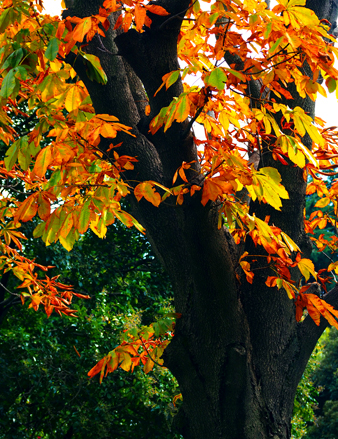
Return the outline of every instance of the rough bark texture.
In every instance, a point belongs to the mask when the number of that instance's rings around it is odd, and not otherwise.
[[[182,318],[178,320],[174,339],[165,352],[165,363],[177,378],[183,395],[183,405],[175,423],[186,439],[286,439],[290,437],[290,424],[296,388],[313,349],[326,324],[317,327],[308,317],[301,323],[296,323],[294,305],[283,292],[266,287],[264,270],[255,276],[253,286],[236,280],[238,254],[228,232],[217,228],[217,211],[210,203],[204,208],[197,196],[185,200],[182,206],[162,204],[157,208],[146,202],[134,203],[134,213],[147,230],[148,237],[171,278],[174,290],[176,311],[182,314]],[[99,42],[94,39],[86,49],[98,56],[109,80],[105,86],[89,81],[80,60],[69,59],[88,88],[96,111],[115,115],[126,125],[132,126],[136,138],[121,134],[123,153],[138,157],[139,162],[130,178],[141,180],[153,180],[169,186],[174,173],[183,161],[189,162],[197,157],[191,134],[186,134],[187,124],[176,124],[164,134],[161,130],[153,137],[148,134],[149,120],[183,90],[180,81],[153,97],[154,93],[161,84],[163,75],[178,68],[176,46],[181,20],[151,15],[153,22],[151,29],[141,34],[134,31],[119,35],[111,30],[103,42],[109,52],[99,51]],[[293,167],[280,167],[280,172],[291,199],[283,204],[282,214],[264,205],[254,204],[251,208],[260,219],[271,214],[271,222],[285,230],[307,255],[310,249],[303,230],[303,211],[305,200],[305,184],[302,171]],[[96,13],[102,1],[76,0],[67,14],[82,17]],[[336,3],[332,0],[319,1],[309,0],[308,4],[321,18],[335,19]],[[161,0],[157,2],[173,15],[180,13],[189,7],[189,0]],[[302,99],[293,91],[294,100],[292,104],[301,106],[313,114],[313,103]],[[148,118],[143,117],[145,90],[149,98],[152,112]],[[327,302],[338,305],[338,289],[327,294]],[[264,153],[264,167],[273,159]],[[252,252],[252,243],[247,242],[247,250]]]

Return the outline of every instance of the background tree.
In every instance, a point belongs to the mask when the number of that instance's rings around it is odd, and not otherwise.
[[[4,0],[0,23],[3,79],[1,87],[3,139],[9,146],[0,175],[23,180],[27,197],[23,202],[4,196],[2,202],[3,270],[11,270],[22,282],[22,294],[35,310],[42,304],[49,316],[53,311],[73,315],[69,300],[75,292],[55,279],[34,278],[33,270],[39,269],[11,247],[11,240],[20,247],[17,227],[37,215],[42,221],[33,232],[48,245],[58,240],[68,251],[88,228],[102,238],[115,219],[146,232],[154,250],[169,275],[173,288],[177,321],[173,340],[168,344],[174,326],[171,315],[151,326],[128,330],[120,346],[109,353],[89,372],[91,376],[120,368],[127,370],[141,364],[146,372],[163,361],[177,379],[184,399],[175,424],[185,438],[289,438],[294,394],[314,346],[328,322],[337,326],[337,289],[319,298],[327,280],[323,272],[317,274],[310,259],[311,247],[308,236],[318,224],[315,216],[304,222],[305,193],[317,192],[333,208],[332,225],[337,214],[336,182],[328,189],[321,175],[336,166],[337,150],[335,131],[322,129],[320,120],[313,118],[316,93],[336,90],[338,73],[333,64],[337,51],[329,34],[330,20],[335,28],[336,9],[331,1],[307,3],[319,15],[304,7],[305,0],[281,0],[270,12],[263,1],[213,2],[209,11],[203,11],[198,1],[161,0],[147,4],[137,1],[75,1],[64,14],[64,21],[40,17],[30,3]],[[32,131],[20,137],[11,126],[8,114],[24,101],[40,120]],[[194,120],[204,125],[207,140],[195,138],[192,131]],[[200,76],[202,86],[190,86],[181,82],[188,73]],[[128,196],[133,216],[126,212],[119,203],[124,196]],[[46,131],[53,142],[40,150],[40,140]],[[323,244],[335,251],[338,238],[331,236]],[[337,270],[338,263],[332,262],[327,270]],[[307,284],[311,275],[320,282]],[[314,181],[307,187],[307,173]],[[316,81],[323,76],[324,86]],[[179,66],[178,57],[187,64]]]
[[[315,412],[315,420],[308,429],[307,437],[312,439],[319,438],[332,438],[336,436],[338,431],[337,418],[337,403],[338,399],[337,388],[337,369],[338,365],[337,360],[337,331],[332,329],[330,331],[325,343],[325,348],[319,365],[310,376],[316,386],[319,388],[319,393],[316,398],[317,402],[317,409]]]
[[[102,241],[91,232],[87,232],[81,241],[77,242],[71,255],[60,245],[46,248],[41,241],[30,239],[26,246],[26,254],[35,253],[39,264],[54,265],[62,280],[72,283],[77,291],[91,295],[91,299],[73,305],[78,312],[78,318],[63,318],[53,315],[48,319],[45,315],[30,310],[23,315],[21,308],[12,306],[1,326],[0,386],[2,390],[0,398],[0,438],[56,437],[79,438],[128,438],[133,436],[171,439],[177,437],[171,430],[171,423],[176,410],[172,403],[174,396],[179,393],[177,385],[168,370],[156,366],[152,374],[145,375],[140,370],[130,376],[121,369],[114,380],[105,381],[100,387],[96,379],[90,381],[85,372],[113,346],[119,344],[122,330],[155,320],[159,312],[171,311],[170,299],[171,287],[165,274],[152,254],[149,244],[135,229],[126,229],[119,223],[109,229],[106,240]],[[12,288],[15,279],[11,279],[8,286]]]
[[[317,407],[317,398],[319,394],[319,388],[314,382],[314,376],[320,367],[321,361],[325,354],[325,346],[328,333],[329,332],[325,331],[316,346],[310,358],[297,389],[294,405],[292,423],[292,439],[306,438],[308,433],[308,426],[312,424],[315,420],[315,411]]]

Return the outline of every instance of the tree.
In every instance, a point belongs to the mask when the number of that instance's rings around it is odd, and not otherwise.
[[[315,421],[308,429],[307,437],[311,439],[320,438],[331,438],[337,436],[337,413],[336,409],[337,405],[337,337],[337,331],[331,329],[328,336],[326,339],[325,349],[323,353],[323,357],[319,365],[312,373],[312,379],[320,391],[316,398],[318,403],[315,413]]]
[[[89,374],[112,372],[118,367],[129,371],[141,364],[147,373],[155,363],[164,363],[178,380],[183,399],[175,424],[185,438],[288,438],[296,388],[320,334],[328,324],[337,326],[337,288],[326,294],[325,285],[330,275],[323,271],[316,273],[310,257],[312,245],[308,236],[324,219],[335,226],[337,213],[337,181],[327,189],[325,175],[337,165],[336,130],[326,129],[314,113],[316,94],[336,91],[338,72],[333,65],[338,53],[329,27],[335,28],[336,3],[328,0],[322,2],[299,0],[281,0],[269,11],[263,1],[218,1],[205,12],[198,1],[159,0],[146,4],[139,0],[71,1],[61,20],[40,16],[41,0],[34,5],[26,1],[4,0],[0,23],[2,67],[2,138],[9,146],[0,176],[25,182],[26,199],[21,202],[4,194],[2,203],[3,271],[11,270],[23,281],[21,297],[26,297],[35,310],[42,304],[49,316],[53,311],[74,315],[69,303],[74,292],[55,278],[34,277],[37,266],[12,247],[24,238],[16,228],[37,215],[41,220],[33,234],[48,245],[58,240],[68,251],[89,227],[101,238],[115,219],[146,232],[154,250],[169,275],[173,286],[177,322],[172,324],[172,315],[149,327],[127,332],[123,344],[106,355]],[[40,120],[33,130],[19,137],[8,119],[22,101],[27,103],[27,119],[34,111]],[[305,194],[316,192],[322,199],[317,211],[304,221]],[[336,235],[315,242],[334,251],[337,247]],[[204,125],[206,140],[193,135],[194,122]],[[181,82],[191,74],[200,78],[200,86]],[[38,143],[45,132],[53,141],[41,150]],[[333,214],[321,219],[321,209],[332,202]],[[131,213],[122,210],[121,197],[129,198]],[[338,270],[338,262],[332,262],[326,270]],[[314,178],[307,188],[307,174]],[[175,335],[169,344],[170,334],[174,328]]]
[[[313,378],[320,366],[320,362],[323,357],[323,350],[328,333],[328,331],[324,332],[310,358],[297,389],[294,405],[292,423],[292,439],[307,437],[307,429],[309,425],[315,421],[315,411],[317,407],[317,398],[319,394],[318,386],[314,386]]]

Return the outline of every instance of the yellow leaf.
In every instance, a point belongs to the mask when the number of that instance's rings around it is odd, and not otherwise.
[[[65,103],[65,107],[69,113],[70,112],[73,111],[79,107],[84,97],[81,92],[82,91],[78,86],[74,85],[74,86],[70,88],[66,95]]]
[[[293,299],[295,298],[295,294],[294,287],[288,282],[284,280],[282,280],[282,284],[285,291],[286,291],[289,298],[289,299]]]
[[[333,271],[338,274],[338,261],[332,263],[328,266],[327,270],[328,272]]]
[[[126,352],[124,352],[120,354],[120,359],[122,356],[123,360],[122,363],[120,365],[121,368],[126,371],[129,371],[132,365],[131,356]]]
[[[290,250],[292,252],[296,251],[300,251],[300,249],[296,243],[286,234],[283,232],[281,232],[281,234],[283,238],[284,241]]]
[[[100,133],[103,137],[108,138],[115,138],[117,134],[117,132],[115,128],[111,124],[105,123],[102,127],[100,131]]]
[[[317,201],[314,207],[318,207],[321,208],[325,207],[331,202],[330,198],[326,197],[324,197]]]
[[[300,151],[297,147],[296,149],[296,153],[292,146],[289,146],[288,149],[288,155],[290,160],[294,163],[301,168],[304,168],[305,164],[305,157],[302,151]]]
[[[307,281],[310,277],[312,274],[314,278],[317,279],[317,275],[315,271],[314,265],[312,261],[308,259],[304,258],[299,261],[298,264],[297,263],[299,269]]]
[[[226,134],[229,128],[229,119],[226,111],[222,110],[219,116],[219,121],[221,124],[224,130],[225,134]]]

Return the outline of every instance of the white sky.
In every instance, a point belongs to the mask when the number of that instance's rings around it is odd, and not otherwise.
[[[53,16],[55,15],[59,15],[61,12],[61,0],[44,0],[43,2],[46,13]]]
[[[328,94],[328,98],[325,98],[318,94],[316,106],[316,115],[320,117],[327,122],[327,126],[338,126],[338,102],[335,93],[331,93],[333,94]],[[54,15],[59,15],[61,12],[61,0],[44,0],[44,7],[47,14]]]

